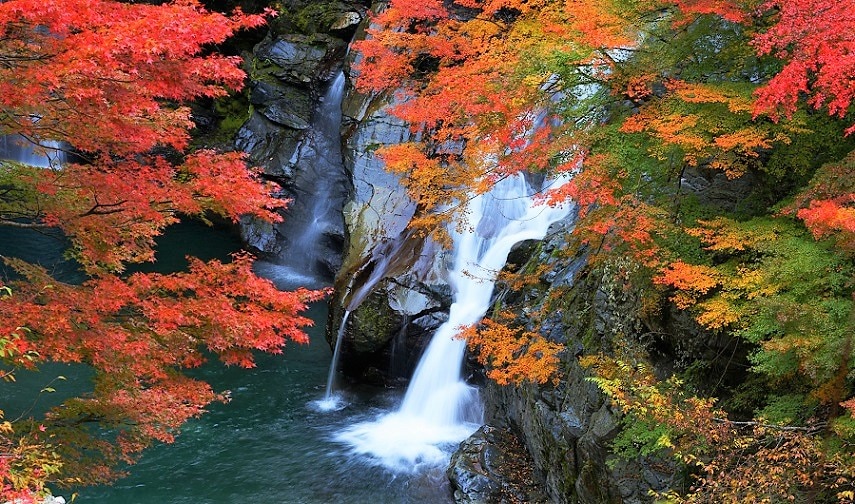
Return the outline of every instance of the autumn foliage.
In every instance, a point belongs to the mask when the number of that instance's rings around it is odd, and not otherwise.
[[[737,386],[720,392],[720,402],[678,370],[659,380],[643,360],[619,354],[621,333],[612,335],[614,352],[583,359],[601,390],[628,418],[614,451],[625,457],[669,455],[686,468],[694,484],[661,498],[689,502],[739,502],[757,500],[853,501],[855,426],[853,368],[855,213],[852,110],[855,40],[855,7],[850,0],[531,0],[393,0],[373,17],[365,40],[356,43],[358,91],[397,94],[392,112],[412,127],[415,141],[383,148],[378,153],[418,205],[414,225],[430,233],[446,223],[471,193],[485,192],[499,179],[523,171],[535,176],[574,175],[570,181],[543,194],[544,205],[574,199],[581,211],[566,248],[583,251],[592,267],[631,261],[635,287],[688,314],[703,334],[735,341],[744,348],[743,376],[766,392],[733,410],[745,418],[732,420],[724,402],[744,392]],[[17,134],[34,145],[55,140],[74,152],[76,161],[53,171],[6,163],[0,165],[0,225],[61,229],[71,242],[70,252],[90,278],[80,286],[63,285],[35,266],[9,259],[22,278],[1,291],[0,377],[48,360],[86,363],[96,370],[94,395],[72,399],[40,421],[0,423],[2,498],[26,497],[53,480],[71,484],[112,479],[115,463],[128,459],[153,440],[168,441],[184,420],[200,413],[219,394],[180,372],[213,355],[230,364],[251,365],[251,350],[279,351],[286,339],[302,340],[300,311],[317,293],[279,293],[252,275],[247,256],[227,264],[194,262],[186,274],[118,276],[129,263],[152,260],[154,239],[181,216],[237,218],[248,213],[274,222],[282,205],[236,154],[186,150],[192,123],[186,101],[199,97],[217,97],[243,84],[238,62],[212,49],[236,31],[261,25],[265,16],[209,13],[193,0],[154,4],[100,0],[0,2],[0,134]],[[464,333],[495,380],[548,382],[562,352],[559,345],[499,314]],[[732,183],[747,187],[736,201],[719,201],[715,190]],[[112,427],[108,436],[89,427],[90,418]],[[536,292],[539,278],[512,284]]]
[[[88,419],[101,419],[111,427],[113,442],[105,442],[105,433],[86,428],[75,434],[76,443],[64,442],[53,449],[68,463],[63,472],[64,483],[109,482],[118,474],[113,466],[117,461],[133,461],[133,456],[153,441],[171,442],[183,422],[202,413],[207,402],[225,399],[203,382],[183,376],[180,370],[198,367],[213,355],[227,364],[253,367],[252,350],[281,353],[286,341],[308,342],[301,328],[312,322],[299,314],[310,300],[318,299],[317,292],[280,293],[270,282],[254,276],[248,256],[238,256],[230,263],[191,261],[188,272],[165,275],[136,273],[125,279],[105,274],[75,286],[55,282],[44,269],[16,260],[7,260],[26,279],[11,283],[13,295],[4,300],[3,334],[17,335],[5,344],[6,364],[26,369],[41,361],[84,362],[96,370],[96,395],[72,399],[46,415],[44,437],[64,440],[74,428],[81,429]],[[79,467],[73,464],[83,446],[102,453],[92,463]]]
[[[703,385],[675,375],[664,381],[613,354],[588,362],[602,391],[628,416],[625,439],[615,450],[629,456],[660,454],[673,456],[693,476],[692,485],[661,498],[677,502],[852,501],[855,497],[853,447],[853,376],[855,208],[851,136],[855,38],[855,5],[849,0],[770,0],[512,1],[469,0],[419,2],[395,0],[374,17],[366,39],[354,45],[359,52],[357,90],[398,94],[392,112],[410,124],[419,141],[385,148],[380,153],[420,207],[414,226],[437,226],[468,193],[486,191],[497,178],[520,171],[546,175],[572,173],[570,181],[543,194],[545,205],[572,199],[580,206],[579,219],[567,243],[567,255],[584,254],[591,268],[632,261],[632,288],[644,290],[645,309],[662,314],[666,303],[692,316],[701,334],[733,340],[743,350],[744,384],[715,392],[732,400],[740,421],[730,420],[724,404],[702,396]],[[555,354],[543,351],[544,363],[513,368],[542,352],[524,353],[538,335],[496,319],[465,332],[478,358],[498,382],[540,380]],[[533,313],[561,300],[537,291],[543,268],[530,267],[532,278],[507,284],[544,304],[527,310]],[[746,405],[736,400],[752,382],[766,387]],[[716,191],[739,186],[740,196],[729,202]],[[611,333],[612,351],[626,335]]]
[[[673,490],[655,496],[661,501],[691,503],[722,502],[775,502],[796,501],[808,494],[822,501],[852,502],[851,472],[853,454],[844,448],[823,446],[823,439],[815,434],[822,430],[822,425],[784,426],[762,421],[734,421],[727,418],[727,413],[716,406],[714,400],[694,397],[684,392],[682,383],[675,376],[664,382],[656,379],[648,366],[624,355],[617,359],[600,356],[583,357],[582,364],[596,370],[597,377],[591,379],[626,415],[623,420],[624,428],[615,443],[616,454],[623,459],[665,453],[696,471],[697,477],[691,491],[684,496]]]
[[[254,350],[280,353],[287,341],[306,342],[302,328],[312,322],[299,314],[321,293],[305,291],[283,293],[251,272],[252,258],[240,254],[228,262],[190,260],[190,268],[183,273],[121,275],[128,264],[154,260],[155,238],[182,217],[238,219],[247,213],[271,222],[281,219],[275,210],[285,204],[272,196],[273,187],[248,168],[240,154],[188,149],[192,124],[188,101],[203,97],[217,98],[242,87],[245,76],[236,57],[221,56],[213,49],[237,31],[263,25],[272,11],[258,15],[209,13],[195,0],[149,3],[90,0],[37,1],[13,0],[0,3],[0,133],[29,143],[38,151],[49,142],[73,153],[68,162],[47,170],[5,161],[0,164],[0,225],[16,228],[59,229],[71,243],[67,255],[79,264],[89,278],[80,285],[63,284],[41,267],[13,258],[2,258],[17,276],[3,285],[0,306],[0,374],[6,381],[45,362],[83,363],[94,371],[94,389],[87,395],[70,398],[41,418],[4,419],[0,427],[0,501],[34,498],[49,486],[100,483],[115,480],[120,464],[133,462],[141,450],[155,441],[170,442],[186,420],[202,413],[209,402],[228,398],[205,383],[183,373],[213,357],[231,365],[252,367]]]
[[[0,75],[3,113],[0,132],[20,135],[37,146],[45,141],[66,142],[84,162],[64,165],[61,171],[30,170],[20,166],[3,166],[2,178],[9,191],[1,202],[3,222],[35,226],[58,226],[75,239],[76,257],[90,272],[100,268],[121,269],[124,261],[151,260],[152,239],[166,226],[177,221],[176,214],[200,215],[210,211],[234,218],[246,212],[270,219],[279,218],[269,210],[283,204],[268,196],[270,190],[251,176],[237,155],[196,152],[177,163],[164,157],[166,147],[180,154],[189,144],[190,108],[178,104],[197,97],[217,97],[241,86],[244,76],[236,58],[204,53],[210,45],[220,43],[237,30],[263,24],[264,16],[236,14],[230,17],[205,11],[194,1],[180,1],[157,6],[109,1],[70,0],[59,2],[16,1],[0,4],[0,26],[3,30]],[[35,190],[41,197],[27,198],[29,190]]]
[[[513,326],[511,314],[505,313],[491,319],[484,319],[479,325],[466,328],[459,334],[474,351],[479,362],[487,367],[487,376],[501,385],[521,382],[526,380],[542,384],[558,378],[556,371],[558,360],[557,354],[564,348],[560,345],[549,341],[540,334]]]

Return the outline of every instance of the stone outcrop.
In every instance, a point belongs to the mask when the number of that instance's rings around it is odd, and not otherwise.
[[[417,208],[395,175],[388,173],[375,153],[379,147],[416,139],[407,124],[388,113],[393,102],[390,96],[361,94],[350,87],[343,102],[344,163],[354,188],[344,210],[347,238],[342,267],[337,276],[335,297],[332,302],[327,333],[330,340],[337,333],[344,309],[351,311],[342,349],[342,363],[345,372],[360,379],[376,383],[402,380],[410,374],[429,336],[444,321],[450,295],[443,273],[443,251],[434,243],[410,232],[407,227]]]
[[[577,364],[577,357],[586,352],[608,351],[612,334],[639,333],[645,329],[636,316],[638,300],[632,291],[625,291],[618,272],[613,267],[595,271],[583,270],[577,279],[557,275],[553,281],[573,283],[560,310],[555,312],[544,328],[550,339],[564,343],[566,347],[561,363],[562,379],[557,386],[526,383],[514,386],[500,386],[490,381],[483,392],[489,421],[518,433],[532,459],[535,473],[542,481],[549,502],[598,504],[648,502],[647,490],[663,490],[673,475],[651,473],[648,481],[636,476],[651,468],[625,463],[611,467],[606,464],[609,444],[619,430],[619,415],[604,398],[595,385],[587,380],[588,373]],[[574,270],[574,264],[568,264],[565,269]]]
[[[310,124],[322,86],[331,80],[336,68],[341,65],[347,42],[339,38],[327,35],[278,34],[272,31],[265,39],[256,46],[249,70],[251,79],[249,98],[252,108],[250,118],[237,133],[236,144],[238,148],[248,153],[252,163],[262,167],[267,175],[286,184],[294,180],[293,157],[299,144]]]
[[[461,444],[460,448],[451,459],[447,473],[453,489],[456,502],[463,504],[504,504],[524,502],[546,502],[547,497],[542,490],[542,486],[533,478],[531,461],[517,437],[511,431],[484,424],[480,429]]]
[[[341,209],[352,188],[342,161],[339,110],[343,81],[337,78],[341,73],[348,42],[365,14],[365,7],[357,2],[314,2],[290,0],[281,14],[271,22],[269,34],[255,46],[246,66],[250,79],[248,97],[249,117],[236,134],[235,145],[247,153],[252,164],[262,167],[267,178],[276,181],[282,188],[280,197],[291,200],[282,223],[272,224],[248,218],[241,223],[243,240],[265,260],[257,266],[258,273],[274,281],[281,288],[291,289],[300,286],[317,287],[329,284],[340,265],[345,232]]]
[[[632,503],[651,503],[650,492],[682,487],[686,483],[671,462],[652,458],[607,463],[610,443],[620,430],[620,415],[588,378],[590,374],[577,363],[582,354],[611,353],[616,339],[635,346],[649,358],[657,373],[665,376],[696,358],[711,360],[731,342],[705,333],[688,314],[663,304],[653,316],[642,308],[641,292],[632,286],[633,265],[630,261],[618,259],[593,267],[587,265],[585,250],[580,250],[574,260],[555,260],[545,251],[566,245],[557,236],[529,259],[534,263],[550,262],[551,270],[538,285],[520,293],[499,292],[498,296],[504,300],[503,309],[510,309],[523,316],[537,309],[551,290],[562,289],[560,306],[540,328],[551,340],[565,344],[560,366],[562,378],[557,386],[526,383],[504,387],[489,381],[482,392],[489,423],[517,434],[531,457],[534,475],[543,483],[548,502],[581,504]],[[723,208],[734,209],[750,204],[752,185],[749,175],[731,181],[712,171],[693,168],[685,173],[681,190],[683,194]],[[456,497],[458,502],[469,502],[464,494]]]

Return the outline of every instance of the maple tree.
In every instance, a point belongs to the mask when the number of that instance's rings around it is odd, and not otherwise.
[[[537,332],[527,331],[521,328],[512,328],[514,316],[509,313],[500,313],[492,319],[486,318],[477,326],[471,326],[463,329],[459,336],[467,341],[467,345],[475,352],[478,362],[487,367],[487,376],[501,385],[527,380],[538,383],[544,383],[550,380],[557,380],[556,371],[558,360],[557,354],[563,349],[562,345],[549,341]]]
[[[245,214],[276,222],[284,202],[273,197],[274,186],[260,179],[238,153],[220,153],[209,150],[187,151],[193,124],[186,102],[201,97],[220,97],[244,85],[239,58],[220,55],[213,49],[237,31],[260,26],[272,12],[249,15],[237,10],[227,15],[208,11],[196,0],[179,0],[154,4],[98,0],[10,0],[0,4],[0,133],[26,141],[38,152],[57,145],[73,154],[60,166],[44,169],[8,161],[0,161],[0,225],[17,228],[60,229],[70,244],[67,255],[78,263],[89,279],[76,286],[60,282],[46,270],[16,258],[2,258],[17,273],[0,291],[0,374],[6,381],[45,362],[82,362],[94,371],[94,389],[87,395],[70,398],[41,418],[0,419],[0,501],[30,502],[52,486],[109,482],[120,474],[119,465],[133,462],[141,450],[155,441],[170,442],[184,421],[203,412],[208,403],[228,397],[183,372],[215,356],[227,364],[251,367],[253,350],[279,353],[287,341],[306,342],[302,328],[312,323],[300,313],[323,293],[310,291],[278,292],[270,282],[253,275],[250,256],[238,255],[229,262],[191,260],[188,271],[171,274],[122,274],[128,264],[154,260],[155,238],[182,217],[238,219]]]
[[[747,349],[745,382],[762,383],[770,390],[737,412],[755,417],[737,422],[712,398],[695,397],[681,378],[661,381],[614,356],[601,356],[592,367],[605,394],[628,415],[621,451],[641,443],[649,452],[669,452],[694,471],[694,486],[662,498],[691,502],[799,499],[853,501],[855,464],[851,450],[855,420],[853,404],[853,249],[855,242],[851,124],[855,11],[850,1],[701,0],[573,1],[458,0],[453,2],[394,0],[374,18],[367,39],[358,43],[358,90],[399,94],[391,112],[410,124],[419,141],[379,150],[420,208],[412,225],[429,229],[442,225],[467,193],[488,191],[494,181],[519,170],[547,175],[572,172],[572,180],[543,194],[545,205],[571,199],[579,205],[579,219],[567,243],[568,255],[584,249],[591,268],[632,260],[632,280],[648,300],[662,296],[694,316],[703,333],[738,339]],[[500,318],[464,331],[479,359],[499,382],[540,381],[554,363],[551,350],[540,364],[530,362],[524,345],[537,334]],[[697,197],[687,180],[700,173],[744,183],[750,189],[732,204]],[[509,280],[513,289],[533,289],[544,269],[530,268],[535,278]],[[709,450],[715,441],[723,445],[718,455]],[[723,390],[720,395],[738,395],[741,390]]]
[[[180,213],[199,216],[208,210],[231,216],[250,212],[267,219],[277,219],[273,209],[281,205],[247,172],[238,155],[198,151],[176,163],[166,157],[165,148],[180,153],[189,145],[190,108],[176,104],[197,97],[218,97],[242,85],[244,76],[236,58],[203,53],[210,45],[220,43],[237,30],[257,26],[265,20],[263,15],[243,15],[239,11],[230,17],[204,11],[196,1],[181,1],[155,6],[106,1],[69,0],[62,2],[13,1],[0,4],[0,24],[3,30],[0,78],[4,98],[0,132],[20,135],[37,148],[46,141],[65,142],[86,162],[65,164],[62,170],[48,171],[4,164],[2,179],[9,189],[2,201],[2,222],[7,225],[38,227],[58,225],[73,238],[78,249],[75,257],[90,271],[121,268],[122,261],[151,260],[151,240]],[[37,198],[24,198],[29,190],[36,190]]]
[[[713,221],[701,221],[703,227],[690,229],[690,233],[699,236],[706,249],[715,253],[718,259],[714,265],[690,264],[678,261],[667,266],[656,282],[676,288],[673,300],[679,307],[691,309],[702,326],[715,331],[725,330],[758,346],[750,358],[755,371],[767,376],[771,384],[785,384],[788,398],[803,396],[802,414],[828,407],[836,408],[853,393],[845,377],[853,367],[851,317],[853,312],[852,283],[855,273],[852,263],[789,222],[757,218],[742,223],[719,218]],[[777,401],[771,393],[768,401]]]
[[[651,368],[630,351],[615,357],[597,355],[581,358],[582,364],[596,370],[597,376],[590,379],[627,414],[622,420],[624,427],[613,445],[617,456],[626,459],[640,457],[667,456],[695,472],[696,476],[690,491],[682,494],[674,489],[659,493],[656,497],[663,502],[685,503],[720,502],[777,502],[797,500],[807,495],[818,501],[852,502],[852,472],[855,456],[844,446],[828,446],[816,433],[822,431],[823,425],[790,426],[767,422],[762,419],[755,421],[734,421],[711,399],[699,398],[686,393],[682,382],[676,376],[664,381],[656,379]],[[852,440],[854,422],[836,428],[842,439]]]
[[[855,165],[855,154],[851,153],[838,163],[829,163],[821,167],[813,176],[809,184],[796,195],[793,202],[786,207],[785,211],[790,214],[795,213],[799,219],[803,220],[806,226],[817,239],[830,238],[834,240],[838,248],[849,254],[855,254],[855,176]]]

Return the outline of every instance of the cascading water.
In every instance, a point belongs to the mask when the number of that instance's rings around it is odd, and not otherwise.
[[[5,159],[36,167],[58,169],[66,159],[65,151],[61,142],[50,140],[44,140],[36,144],[19,135],[4,135],[0,137],[0,159]]]
[[[328,374],[324,398],[313,403],[319,411],[332,411],[341,409],[345,406],[340,396],[335,394],[333,389],[343,339],[347,321],[351,311],[345,311],[339,328],[334,346],[333,354]]]
[[[329,258],[340,255],[339,244],[329,237],[343,236],[344,221],[341,211],[347,194],[347,176],[343,167],[340,130],[342,117],[341,106],[346,82],[344,72],[340,72],[331,83],[320,104],[313,114],[311,123],[304,138],[292,157],[290,163],[296,175],[292,188],[292,201],[286,211],[283,222],[277,225],[278,234],[283,237],[282,250],[277,257],[267,261],[256,261],[255,270],[259,275],[270,279],[281,289],[288,290],[301,286],[316,288],[330,284],[332,272],[328,264],[336,261]]]
[[[468,385],[461,377],[461,368],[466,346],[464,341],[455,337],[459,327],[477,323],[489,308],[496,276],[503,266],[512,247],[519,242],[532,239],[543,239],[550,225],[568,214],[569,208],[543,205],[536,202],[535,191],[527,183],[523,174],[518,174],[497,182],[489,193],[473,197],[467,205],[468,221],[472,230],[452,231],[452,260],[448,280],[453,290],[449,318],[437,331],[421,358],[399,410],[382,416],[373,421],[353,425],[336,436],[337,440],[349,445],[354,453],[368,455],[394,471],[412,471],[422,464],[431,465],[447,462],[447,449],[471,434],[482,421],[482,409],[476,389]]]

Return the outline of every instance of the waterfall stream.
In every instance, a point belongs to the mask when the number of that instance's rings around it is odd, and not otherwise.
[[[318,410],[323,411],[329,411],[342,409],[345,405],[339,396],[334,393],[334,386],[336,373],[343,339],[347,321],[351,311],[345,311],[338,330],[328,374],[324,397],[320,400],[314,403]]]
[[[568,214],[569,208],[543,205],[536,202],[535,190],[529,186],[523,174],[518,174],[497,182],[491,192],[471,198],[466,208],[469,228],[451,231],[453,243],[448,278],[452,291],[452,303],[447,321],[439,327],[421,358],[399,409],[370,421],[355,424],[337,435],[335,439],[348,445],[354,453],[369,456],[392,470],[406,472],[415,470],[420,466],[446,463],[448,449],[471,434],[482,421],[482,408],[477,390],[462,379],[461,370],[466,345],[464,341],[456,338],[459,328],[479,322],[489,307],[496,276],[502,268],[512,247],[520,241],[543,238],[550,225]]]
[[[58,169],[66,159],[66,154],[61,142],[50,140],[44,140],[37,144],[20,135],[1,135],[0,140],[0,159],[5,159],[40,168],[51,168]]]
[[[313,116],[306,134],[292,156],[290,163],[296,174],[291,190],[292,200],[284,215],[284,221],[276,226],[283,248],[276,258],[265,261],[257,261],[255,267],[256,273],[273,281],[279,289],[288,290],[301,286],[316,288],[330,284],[335,268],[341,245],[334,237],[343,235],[344,222],[341,210],[347,195],[347,176],[343,167],[340,130],[342,114],[341,107],[346,81],[344,73],[340,71],[330,84]]]

